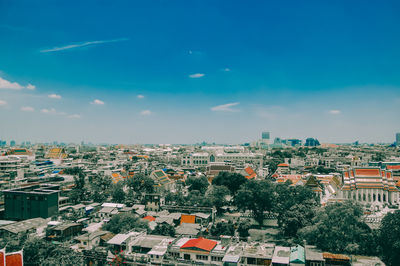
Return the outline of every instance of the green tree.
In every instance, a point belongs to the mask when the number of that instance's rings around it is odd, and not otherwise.
[[[352,254],[366,254],[371,255],[371,250],[375,249],[371,247],[371,240],[374,238],[372,230],[361,220],[363,213],[361,206],[352,202],[347,202],[343,203],[336,203],[329,205],[322,209],[319,209],[313,221],[313,225],[307,226],[298,231],[301,239],[305,239],[310,244],[316,245],[319,249],[334,252]]]
[[[190,192],[186,198],[185,196],[185,205],[188,206],[200,206],[207,207],[211,205],[212,204],[208,201],[207,200],[201,192],[197,190],[194,190]]]
[[[27,265],[37,266],[42,265],[68,265],[72,266],[77,265],[83,265],[83,260],[82,256],[78,256],[75,252],[68,247],[63,246],[59,246],[45,240],[37,237],[33,237],[28,239],[25,243],[23,248],[24,256],[24,264]]]
[[[204,195],[204,194],[207,190],[209,185],[209,183],[206,177],[205,176],[197,177],[191,176],[187,178],[186,183],[189,187],[189,191],[193,191],[196,190],[200,192],[200,193]]]
[[[152,234],[157,235],[169,236],[174,237],[175,235],[175,230],[174,226],[170,225],[171,224],[161,223],[163,224],[158,224],[152,232]]]
[[[216,208],[217,214],[221,214],[222,212],[222,207],[226,206],[228,203],[227,199],[226,198],[230,193],[229,189],[225,186],[213,186],[211,190],[207,195],[207,198],[210,203]]]
[[[242,220],[238,223],[238,227],[237,230],[241,238],[247,238],[249,235],[249,228],[250,230],[251,223],[249,219],[244,219],[246,220]]]
[[[85,187],[86,181],[86,177],[82,170],[83,169],[77,168],[79,169],[74,168],[74,171],[77,171],[77,174],[73,176],[74,180],[74,183],[75,185],[70,193],[70,199],[76,204],[86,199],[86,197],[87,191]]]
[[[90,198],[95,202],[104,202],[110,195],[110,188],[112,184],[111,178],[106,176],[102,174],[97,174],[99,175],[92,176],[89,181],[90,181],[90,191],[91,193]]]
[[[148,223],[148,222],[130,213],[123,213],[121,214],[117,214],[113,216],[112,217],[108,223],[103,226],[104,230],[110,231],[111,232],[115,234],[122,233],[126,233],[132,230],[149,230]]]
[[[132,177],[125,180],[127,187],[136,193],[136,194],[140,195],[143,193],[154,193],[154,187],[155,183],[154,180],[149,177],[139,173],[137,174],[136,174]]]
[[[185,199],[184,195],[180,192],[178,191],[174,193],[169,191],[166,194],[165,199],[166,203],[170,205],[184,206],[185,204]]]
[[[230,221],[226,222],[219,222],[213,225],[210,230],[210,234],[214,236],[226,235],[233,236],[235,232],[235,229],[233,223]]]
[[[312,224],[312,220],[315,215],[315,207],[319,205],[319,200],[314,192],[310,188],[303,186],[291,186],[288,182],[283,184],[278,184],[274,187],[275,193],[273,212],[277,215],[278,224],[282,232],[286,236],[293,237],[297,235],[297,231],[303,227]]]
[[[394,265],[399,265],[400,259],[400,211],[396,211],[395,213],[388,213],[383,219],[381,225],[379,229],[379,242],[381,249],[382,258],[385,263],[389,266]]]
[[[212,184],[216,186],[226,186],[229,190],[231,194],[232,195],[233,195],[238,191],[242,184],[246,183],[248,180],[242,175],[238,173],[222,172],[221,172],[212,180]]]
[[[255,220],[261,225],[263,225],[264,216],[264,212],[271,212],[273,205],[273,185],[270,181],[266,180],[250,180],[242,185],[235,196],[234,199],[235,204],[238,208],[238,209],[243,211],[247,210],[251,211],[253,215]]]
[[[120,182],[118,183],[113,185],[111,189],[111,194],[113,202],[119,203],[123,203],[126,197],[125,193],[123,189],[123,185],[122,182]]]

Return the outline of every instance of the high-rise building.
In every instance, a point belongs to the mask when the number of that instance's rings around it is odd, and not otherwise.
[[[270,138],[270,132],[265,131],[263,132],[262,133],[262,140],[269,140]]]
[[[307,138],[306,141],[305,146],[313,147],[318,146],[320,145],[319,141],[317,139],[311,138]]]
[[[400,146],[400,133],[396,133],[396,146]]]
[[[13,147],[16,145],[16,142],[13,140],[10,141],[10,146]]]

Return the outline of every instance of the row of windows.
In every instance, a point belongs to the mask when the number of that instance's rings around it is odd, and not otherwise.
[[[208,256],[204,255],[196,255],[196,259],[199,260],[208,260]]]

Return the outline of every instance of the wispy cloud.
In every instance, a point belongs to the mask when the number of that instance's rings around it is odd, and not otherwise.
[[[137,95],[138,100],[139,99],[141,99],[145,98],[145,96],[141,94]]]
[[[48,49],[44,49],[39,52],[43,53],[54,52],[72,49],[83,47],[96,45],[101,44],[117,42],[126,41],[129,39],[125,38],[119,38],[121,39],[104,40],[100,40],[83,42],[74,44],[64,45],[66,46],[55,47]]]
[[[200,73],[197,73],[189,75],[190,78],[201,78],[206,74]]]
[[[211,108],[210,107],[211,111],[215,111],[230,112],[236,112],[240,110],[236,109],[231,108],[240,104],[239,103],[239,102],[233,102],[235,103],[231,103],[215,106]]]
[[[140,115],[147,116],[152,114],[153,113],[149,110],[144,110],[140,112]]]
[[[29,106],[23,106],[22,108],[21,106],[21,111],[28,112],[34,112],[34,108]]]
[[[104,105],[105,104],[104,101],[97,99],[96,99],[92,102],[91,103],[91,104],[98,105]]]
[[[341,111],[339,110],[331,110],[330,109],[329,114],[336,115],[341,114]]]
[[[68,115],[64,112],[59,112],[54,108],[47,109],[45,108],[41,110],[41,112],[46,114],[61,115]]]
[[[26,85],[28,86],[23,86],[20,84],[16,82],[11,82],[7,80],[0,77],[0,89],[4,89],[19,90],[24,89],[24,88],[32,90],[35,89],[35,86],[31,84]]]
[[[202,55],[205,54],[201,51],[193,50],[189,50],[188,53],[190,55]]]
[[[228,72],[232,71],[231,70],[230,68],[224,68],[223,71]]]
[[[7,102],[3,100],[0,100],[0,106],[4,106],[7,105]]]
[[[35,90],[36,88],[37,87],[29,83],[26,87],[27,89],[31,90]]]
[[[74,114],[66,116],[69,118],[76,119],[82,118],[81,117],[81,115],[77,114]]]
[[[48,94],[48,98],[55,99],[61,99],[62,98],[61,95],[54,94],[50,94],[49,96]]]

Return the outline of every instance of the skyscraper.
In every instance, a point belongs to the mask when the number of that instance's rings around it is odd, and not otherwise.
[[[400,146],[400,133],[396,133],[396,146]]]
[[[265,140],[269,140],[270,138],[270,132],[265,131],[263,132],[262,133],[262,139]]]

